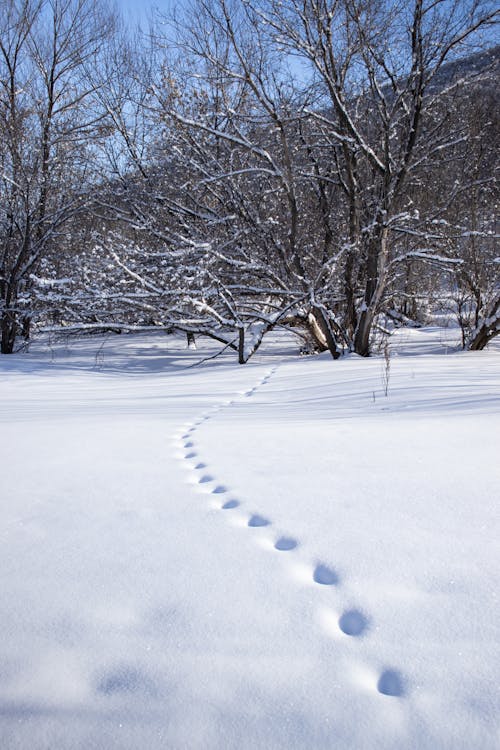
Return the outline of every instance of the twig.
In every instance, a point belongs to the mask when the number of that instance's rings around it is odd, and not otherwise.
[[[230,342],[224,347],[219,351],[213,355],[204,358],[192,364],[187,366],[182,369],[190,369],[194,367],[198,366],[221,355],[225,350],[234,345],[237,340],[236,338]]]

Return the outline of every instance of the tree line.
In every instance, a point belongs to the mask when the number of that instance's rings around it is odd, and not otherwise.
[[[498,49],[491,44],[498,15],[493,3],[472,0],[195,0],[170,18],[157,13],[145,32],[127,30],[116,11],[101,0],[0,0],[0,295],[1,351],[8,354],[32,334],[33,326],[65,331],[162,329],[210,336],[235,351],[241,364],[251,357],[268,331],[279,326],[292,327],[312,350],[328,351],[337,359],[346,349],[367,357],[385,325],[422,325],[432,312],[456,317],[465,347],[481,350],[500,330],[499,258],[496,249],[497,92]]]

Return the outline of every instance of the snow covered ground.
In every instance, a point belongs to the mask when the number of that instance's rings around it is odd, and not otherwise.
[[[498,605],[500,346],[483,353],[458,353],[449,343],[449,330],[402,330],[392,338],[388,396],[384,396],[384,358],[291,357],[295,343],[277,337],[243,368],[230,355],[189,368],[215,348],[205,341],[196,352],[185,350],[183,341],[159,335],[97,338],[33,347],[30,353],[0,358],[1,543],[0,548],[0,747],[6,750],[375,750],[493,750],[499,741]]]

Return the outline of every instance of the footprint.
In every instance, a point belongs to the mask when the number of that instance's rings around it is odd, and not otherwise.
[[[313,579],[316,583],[324,585],[333,585],[338,584],[339,580],[337,573],[332,569],[322,564],[316,565],[313,575]]]
[[[298,542],[295,539],[286,537],[280,537],[276,542],[274,546],[276,550],[283,551],[288,551],[294,549],[298,546]]]
[[[221,506],[222,509],[232,509],[238,507],[240,504],[238,500],[233,499],[228,501]]]
[[[226,492],[227,492],[227,488],[224,486],[222,485],[218,485],[212,490],[212,494],[222,494]]]
[[[201,484],[208,483],[213,481],[213,477],[209,475],[204,475],[199,479],[199,483]]]
[[[368,628],[368,619],[359,610],[353,609],[343,613],[339,620],[339,626],[342,632],[350,636],[359,636]]]
[[[199,462],[195,467],[194,466],[195,470],[200,470],[204,468],[206,468],[206,464],[202,462]]]
[[[192,451],[188,453],[183,457],[186,459],[191,459],[196,457],[197,455],[197,453],[193,451]]]
[[[194,447],[194,443],[191,441],[186,441],[188,442],[184,443],[184,448],[188,449]]]
[[[154,685],[150,679],[139,671],[134,668],[126,666],[120,666],[103,675],[97,682],[96,689],[98,693],[109,696],[131,693],[145,693],[149,695],[155,694],[155,689]]]
[[[267,519],[257,514],[251,516],[248,522],[248,527],[262,527],[270,525],[271,522]]]
[[[381,675],[377,684],[377,690],[382,694],[389,696],[402,697],[405,693],[404,679],[399,671],[391,669],[386,669]]]

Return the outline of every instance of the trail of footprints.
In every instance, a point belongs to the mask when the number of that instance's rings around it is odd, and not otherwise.
[[[181,458],[187,468],[196,472],[196,483],[209,494],[221,497],[220,510],[227,511],[240,507],[241,503],[238,499],[225,496],[230,494],[226,486],[218,483],[215,477],[209,473],[207,465],[202,461],[198,461],[199,456],[194,441],[194,435],[199,427],[223,409],[234,404],[234,400],[228,400],[209,409],[193,422],[185,425],[175,437],[176,441],[180,440]],[[361,637],[370,629],[370,620],[363,611],[353,608],[343,612],[336,622],[336,626],[341,633],[351,637]],[[377,685],[378,692],[388,696],[403,697],[406,692],[405,681],[401,673],[396,669],[388,668],[381,672],[378,678]],[[317,563],[312,572],[312,581],[321,586],[337,586],[340,582],[337,572],[325,564]],[[300,541],[290,536],[278,536],[273,545],[275,550],[281,552],[289,552],[299,547]],[[250,514],[245,524],[250,528],[268,527],[273,524],[267,517],[258,513]],[[252,388],[239,394],[242,398],[249,398],[268,382],[278,368],[274,367]]]

